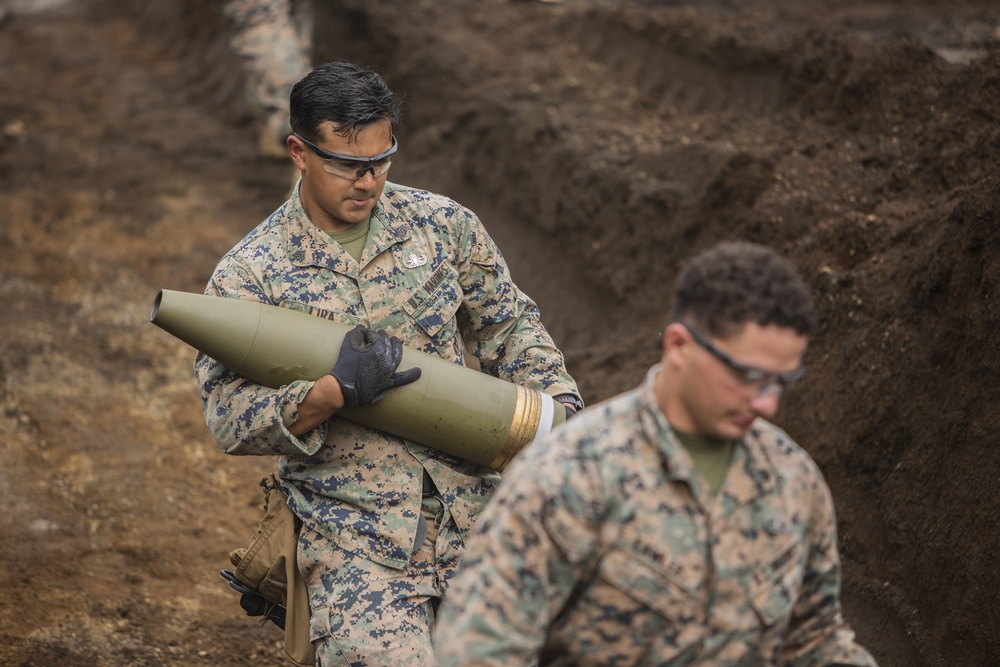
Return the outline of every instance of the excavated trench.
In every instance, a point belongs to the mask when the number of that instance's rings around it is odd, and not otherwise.
[[[412,1],[318,3],[316,61],[343,58],[378,68],[407,103],[392,180],[444,192],[474,209],[499,243],[520,285],[534,298],[591,404],[635,385],[656,357],[671,281],[686,257],[724,238],[771,243],[796,261],[814,291],[823,318],[807,355],[808,380],[790,394],[777,419],[819,462],[836,498],[843,560],[845,614],[883,666],[988,665],[1000,655],[994,555],[1000,546],[1000,461],[996,456],[1000,303],[998,156],[1000,152],[1000,24],[986,2],[958,4],[756,0],[717,3],[474,0]],[[149,305],[159,288],[200,291],[218,257],[280,202],[288,186],[289,166],[256,157],[238,62],[225,45],[225,27],[209,0],[34,2],[0,1],[0,283],[7,313],[0,321],[0,379],[3,383],[0,494],[12,511],[0,524],[7,548],[0,561],[10,601],[0,612],[1,665],[280,665],[277,633],[246,620],[216,572],[257,524],[259,498],[254,486],[270,462],[224,457],[203,428],[189,348],[148,326]]]

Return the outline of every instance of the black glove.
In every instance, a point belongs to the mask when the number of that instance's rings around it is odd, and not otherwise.
[[[404,385],[416,381],[421,375],[421,368],[413,368],[399,373],[395,372],[402,359],[402,343],[398,338],[389,336],[382,330],[375,331],[359,324],[345,336],[337,361],[331,373],[340,385],[347,407],[374,403],[382,398],[386,389]]]
[[[554,397],[556,401],[560,402],[565,408],[567,415],[567,419],[571,418],[578,412],[583,409],[584,405],[581,399],[573,394],[561,394]]]

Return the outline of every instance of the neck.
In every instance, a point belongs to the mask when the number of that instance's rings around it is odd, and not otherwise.
[[[670,375],[669,368],[665,363],[658,372],[653,389],[657,404],[661,412],[670,424],[677,429],[693,434],[696,430],[695,424],[684,407],[679,394],[679,388]]]
[[[334,218],[328,214],[314,201],[304,182],[299,193],[301,205],[306,216],[310,221],[321,230],[328,233],[345,231],[354,227],[356,223],[350,223]]]

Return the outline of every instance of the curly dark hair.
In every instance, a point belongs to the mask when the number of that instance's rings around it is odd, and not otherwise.
[[[349,138],[372,124],[384,120],[389,121],[392,131],[396,130],[400,121],[400,103],[379,74],[345,61],[335,61],[319,65],[293,86],[290,96],[290,124],[293,131],[310,141],[319,142],[319,127],[328,120],[337,126],[337,134]]]
[[[815,324],[816,317],[807,288],[791,263],[766,246],[745,242],[723,242],[696,256],[681,270],[675,286],[671,320],[683,319],[708,335],[724,339],[735,333],[744,325],[751,322],[762,326],[773,325],[790,328],[802,335],[809,335]]]

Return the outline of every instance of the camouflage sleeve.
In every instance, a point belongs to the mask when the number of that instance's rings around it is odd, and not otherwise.
[[[875,660],[868,652],[854,641],[854,634],[842,616],[840,606],[841,573],[837,542],[835,511],[830,490],[817,469],[813,488],[812,524],[809,549],[804,577],[799,598],[793,610],[784,651],[784,664],[801,667],[829,667],[853,665],[860,667],[877,667]]]
[[[218,446],[224,453],[238,455],[311,455],[319,449],[325,438],[325,424],[297,437],[289,432],[287,426],[298,420],[297,407],[311,388],[312,382],[297,381],[278,389],[273,389],[251,382],[203,354],[197,354],[194,365],[194,372],[201,386],[203,407],[206,423]],[[224,271],[217,271],[206,290],[206,294],[270,303],[258,286],[236,267],[231,265]]]
[[[588,577],[594,565],[598,531],[596,516],[586,496],[592,495],[582,477],[572,473],[569,466],[531,451],[523,453],[513,464],[506,479],[485,510],[456,575],[450,584],[435,624],[434,637],[436,665],[447,667],[481,665],[522,667],[533,663],[545,643],[547,629],[579,582]]]
[[[463,305],[458,314],[463,336],[480,362],[483,371],[521,385],[556,395],[563,393],[578,394],[576,383],[566,370],[563,356],[541,321],[539,310],[535,302],[517,287],[499,250],[475,214],[463,208],[466,226],[459,234],[458,247],[465,249],[459,260],[460,279],[463,291]]]

